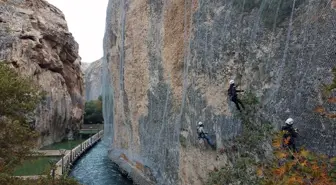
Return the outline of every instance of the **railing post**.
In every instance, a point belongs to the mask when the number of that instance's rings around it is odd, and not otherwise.
[[[72,161],[72,155],[73,157],[72,153],[72,149],[71,148],[70,155],[70,164]]]
[[[62,168],[61,172],[63,176],[64,170],[64,156],[66,152],[66,149],[59,149],[59,151],[62,156],[62,163],[61,170]]]

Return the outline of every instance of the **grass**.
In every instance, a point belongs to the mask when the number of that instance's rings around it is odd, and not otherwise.
[[[187,139],[182,135],[180,135],[180,143],[182,147],[186,148],[187,144]]]
[[[43,150],[52,150],[65,149],[69,150],[72,149],[80,144],[85,141],[84,139],[80,139],[78,140],[64,141],[57,143],[55,143],[51,145],[46,146],[40,149]]]
[[[336,68],[334,68],[333,67],[332,72],[334,76],[334,77],[331,84],[330,84],[326,86],[327,90],[329,93],[334,89],[336,89]]]
[[[23,176],[36,175],[40,175],[45,173],[50,167],[49,161],[52,160],[56,162],[61,158],[58,157],[35,157],[30,160],[24,161],[23,164],[15,169],[14,174],[16,176]]]
[[[93,130],[87,129],[85,130],[80,130],[80,132],[78,133],[83,134],[95,134],[99,132],[101,130],[95,129],[91,129]]]

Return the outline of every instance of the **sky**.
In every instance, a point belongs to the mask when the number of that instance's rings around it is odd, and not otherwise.
[[[79,54],[82,59],[82,62],[93,62],[103,56],[103,40],[105,29],[106,10],[107,6],[108,0],[98,0],[94,1],[90,0],[46,0],[58,8],[64,13],[68,26],[69,30],[73,35],[75,39],[79,44]]]

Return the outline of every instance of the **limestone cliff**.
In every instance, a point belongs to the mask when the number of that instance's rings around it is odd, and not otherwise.
[[[46,145],[63,139],[69,131],[76,130],[82,122],[83,108],[83,81],[80,66],[80,58],[78,54],[78,45],[69,31],[63,14],[60,10],[43,0],[27,0],[23,1],[11,0],[2,0],[0,3],[0,61],[4,61],[15,68],[24,76],[32,77],[34,81],[42,87],[42,90],[46,92],[43,102],[38,106],[34,121],[35,127],[42,135],[39,141],[39,145]]]
[[[120,158],[142,171],[145,177],[159,184],[169,185],[204,184],[209,171],[221,165],[226,159],[216,159],[216,153],[200,148],[197,142],[196,125],[198,121],[203,121],[215,140],[218,148],[224,147],[241,131],[241,121],[235,117],[236,109],[226,97],[230,79],[235,79],[242,89],[254,92],[260,101],[260,120],[271,122],[277,129],[290,116],[294,118],[296,126],[300,131],[299,145],[306,145],[310,150],[336,156],[336,130],[331,116],[322,116],[314,111],[321,105],[329,115],[335,112],[335,105],[327,99],[335,95],[335,89],[325,87],[334,82],[332,69],[336,67],[336,13],[330,0],[296,0],[292,1],[256,0],[247,1],[243,0],[139,0],[135,1],[119,0],[110,0],[107,11],[106,30],[104,41],[103,84],[103,97],[105,128],[110,128],[110,139],[112,143],[110,154],[112,159]]]
[[[87,101],[92,100],[97,100],[100,95],[101,95],[102,91],[102,59],[100,59],[96,61],[89,64],[87,68],[84,70],[84,74],[85,92],[85,98]]]
[[[85,62],[81,62],[81,71],[84,73],[86,69],[90,66],[90,63]]]

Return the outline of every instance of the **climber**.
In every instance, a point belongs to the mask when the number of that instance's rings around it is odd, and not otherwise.
[[[205,139],[209,145],[213,148],[215,148],[215,144],[212,142],[210,138],[204,130],[204,126],[202,122],[199,122],[197,127],[198,139]]]
[[[283,145],[284,147],[288,147],[293,152],[297,152],[297,150],[295,144],[295,139],[297,138],[298,134],[298,130],[297,128],[293,128],[293,124],[294,120],[292,118],[288,118],[285,122],[286,124],[287,125],[283,126],[281,130],[285,132],[283,136]],[[285,141],[286,140],[288,141]],[[287,142],[289,143],[286,143]]]
[[[230,88],[228,90],[228,96],[229,96],[231,101],[234,102],[238,110],[241,112],[241,109],[239,105],[239,103],[244,110],[245,108],[243,104],[238,98],[237,92],[244,92],[244,90],[237,90],[236,87],[238,86],[235,86],[234,80],[230,80]]]

